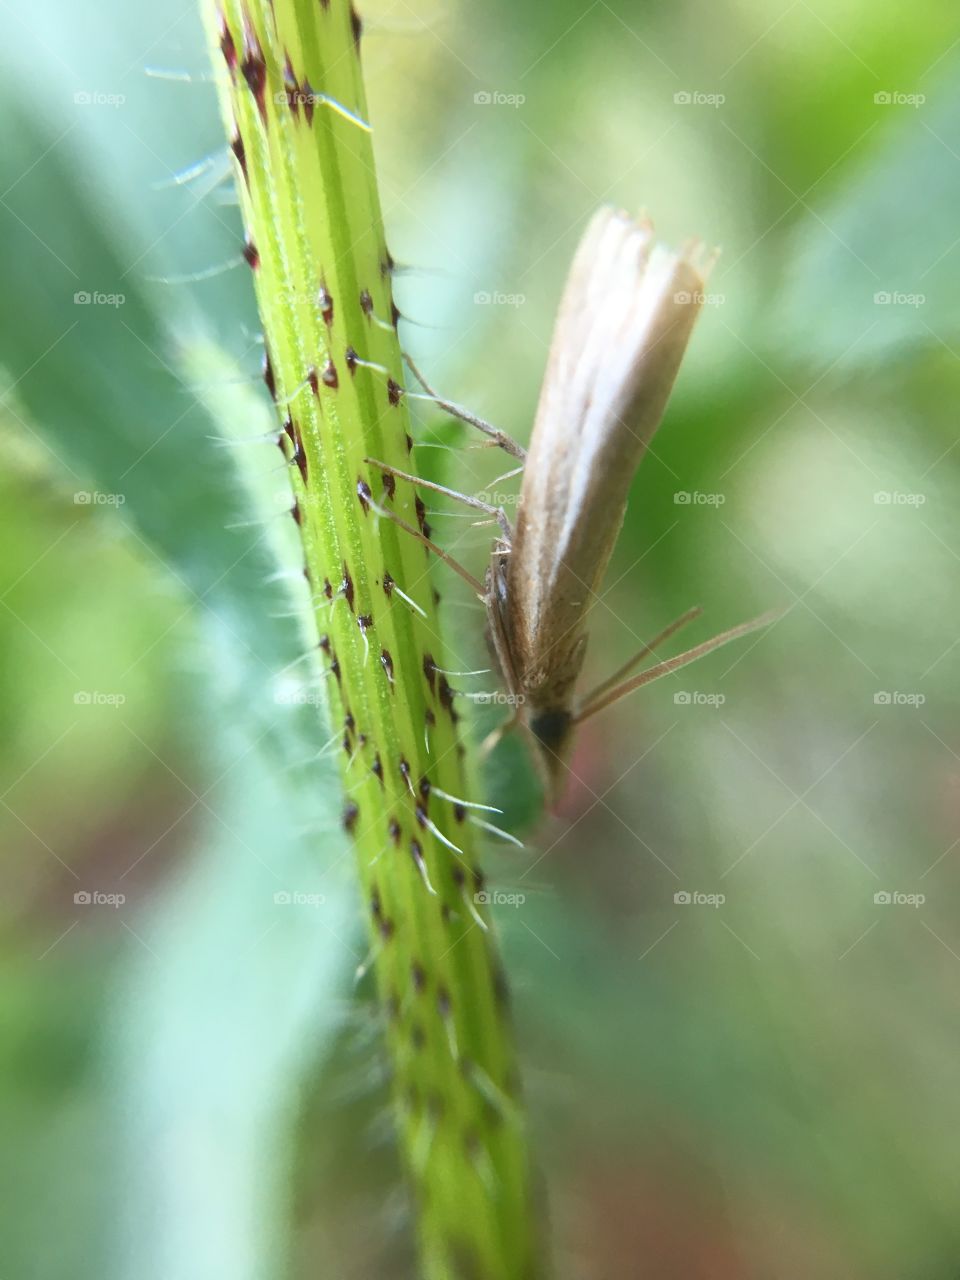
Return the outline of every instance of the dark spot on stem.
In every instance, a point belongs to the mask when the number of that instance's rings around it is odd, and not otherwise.
[[[393,660],[388,650],[385,647],[381,652],[380,660],[391,686],[395,684],[394,677],[394,667]]]
[[[435,691],[437,666],[434,659],[431,654],[427,653],[423,659],[423,671],[429,687],[432,694]]]
[[[426,974],[423,968],[417,960],[413,960],[411,964],[411,979],[415,991],[419,993],[425,989],[426,985]]]
[[[372,313],[373,307],[373,301],[369,290],[364,289],[360,292],[359,301],[362,312],[368,316]]]
[[[359,53],[360,43],[362,32],[362,21],[355,8],[351,5],[350,15],[352,35],[356,51]]]
[[[396,479],[391,473],[383,473],[383,490],[386,496],[391,500],[394,498],[396,487]]]
[[[423,534],[426,527],[426,510],[425,505],[420,497],[416,495],[415,500],[415,508],[418,525]]]
[[[323,592],[326,599],[331,600],[333,596],[333,590],[328,578],[324,578]]]
[[[337,389],[339,385],[339,381],[336,367],[332,360],[328,357],[325,363],[322,374],[322,380],[326,386],[332,389]]]
[[[346,806],[343,813],[343,825],[348,834],[353,834],[359,815],[359,807],[356,803],[351,801]]]
[[[357,366],[358,358],[356,351],[352,346],[347,346],[345,353],[345,359],[349,372],[353,375]]]
[[[453,809],[455,820],[459,823],[463,823],[466,817],[467,812],[465,806],[459,803],[455,803]]]
[[[402,832],[400,824],[395,817],[391,817],[388,824],[388,833],[391,840],[395,846],[399,846]]]
[[[395,406],[399,403],[402,393],[402,389],[394,379],[390,377],[387,382],[388,398],[391,406]]]
[[[221,52],[231,73],[235,71],[237,64],[237,54],[234,39],[224,17],[222,21],[220,45]]]
[[[390,599],[395,583],[389,572],[385,572],[383,578],[383,590],[388,599]]]
[[[266,126],[266,104],[265,93],[267,74],[265,59],[256,34],[249,27],[245,34],[245,50],[241,71],[255,101],[262,120]]]
[[[238,164],[245,182],[248,176],[247,171],[245,146],[241,135],[239,129],[232,139],[230,144],[232,152]]]
[[[317,299],[321,315],[328,328],[332,325],[334,314],[334,301],[325,284],[321,283],[319,287]]]
[[[274,372],[269,352],[265,350],[262,363],[262,377],[272,400],[276,400],[276,385]],[[290,431],[291,440],[295,442],[296,437],[293,431]],[[287,430],[287,422],[285,422],[284,429]],[[243,255],[246,255],[246,247]],[[287,421],[291,421],[288,417]]]
[[[345,597],[352,612],[354,611],[354,600],[355,596],[353,580],[351,576],[345,560],[343,566],[343,575],[340,590]]]
[[[318,395],[319,391],[319,376],[316,367],[312,366],[309,370],[307,376],[307,381],[314,396]]]
[[[357,486],[357,494],[365,517],[368,512],[372,495],[370,487],[364,479],[358,477]]]
[[[384,774],[382,761],[378,752],[371,767],[371,770],[383,788],[384,782]]]

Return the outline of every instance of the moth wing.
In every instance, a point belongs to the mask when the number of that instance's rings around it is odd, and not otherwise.
[[[652,224],[604,207],[592,219],[574,257],[558,313],[525,469],[509,577],[511,640],[518,668],[531,688],[541,688],[543,704],[562,700],[578,674],[583,652],[583,621],[601,582],[621,526],[631,481],[663,413],[702,300],[704,277],[697,247],[677,254],[655,245]]]

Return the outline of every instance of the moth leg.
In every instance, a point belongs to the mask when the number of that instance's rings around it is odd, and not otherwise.
[[[403,359],[429,398],[453,416],[475,427],[488,436],[498,446],[522,462],[526,459],[526,450],[508,435],[492,424],[472,413],[465,408],[438,395],[427,381],[408,353],[404,352]]]
[[[608,678],[595,687],[583,701],[584,707],[588,707],[600,698],[606,691],[622,682],[644,658],[651,654],[669,638],[687,624],[701,615],[703,609],[699,606],[695,606],[673,621],[650,642],[644,644],[638,652]]]
[[[378,516],[387,518],[434,553],[468,583],[481,600],[486,601],[486,592],[482,583],[457,561],[429,538],[393,512],[379,505],[371,497],[366,500]]]
[[[386,473],[415,485],[447,496],[496,518],[508,541],[512,541],[512,532],[509,522],[503,509],[484,502],[478,499],[434,482],[430,482],[412,474],[397,469],[375,459],[366,457],[364,462],[377,468]]]
[[[769,625],[783,616],[784,610],[773,610],[745,623],[727,630],[673,658],[667,659],[624,681],[605,692],[588,700],[576,716],[575,723],[580,723],[638,688],[675,671],[730,642]]]
[[[487,735],[480,744],[479,751],[481,759],[486,759],[507,733],[514,729],[519,721],[518,709],[514,708],[512,714],[504,721]]]

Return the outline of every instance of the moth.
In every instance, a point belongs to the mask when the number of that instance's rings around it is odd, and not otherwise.
[[[501,528],[482,584],[428,538],[392,515],[470,583],[485,605],[490,643],[514,707],[514,719],[530,737],[550,794],[556,799],[564,785],[576,727],[623,696],[772,621],[778,614],[765,614],[633,674],[638,665],[702,610],[695,607],[673,622],[606,681],[582,697],[576,690],[587,647],[587,625],[623,522],[631,482],[661,420],[702,302],[710,261],[697,241],[676,253],[656,244],[652,223],[607,206],[596,211],[576,251],[560,303],[528,452],[483,420],[436,396],[411,364],[415,374],[441,406],[479,427],[524,462],[517,518],[513,527],[502,509],[376,463],[401,478],[459,499],[495,517]]]

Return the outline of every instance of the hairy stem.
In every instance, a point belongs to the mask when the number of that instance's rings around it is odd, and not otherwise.
[[[446,664],[425,548],[378,512],[386,508],[423,530],[424,513],[411,484],[365,462],[372,457],[397,470],[410,470],[410,437],[394,308],[359,58],[360,22],[347,0],[203,0],[226,128],[231,144],[266,347],[264,377],[277,407],[305,557],[305,573],[326,670],[331,718],[342,727],[343,821],[353,840],[368,913],[377,985],[385,1017],[400,1140],[416,1194],[423,1274],[433,1280],[523,1280],[543,1274],[535,1245],[527,1157],[503,978],[487,919],[468,808],[442,796],[471,798],[451,687],[440,671]]]

